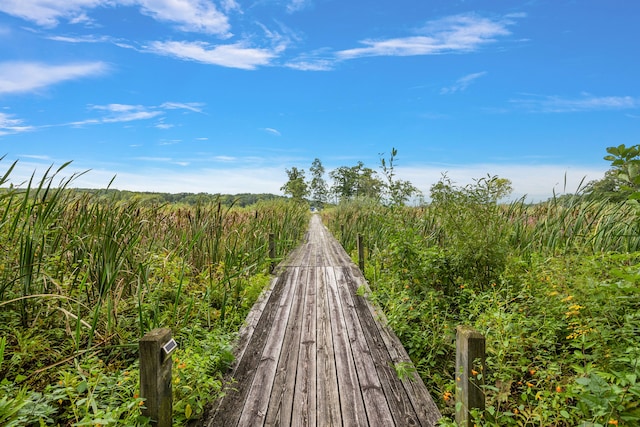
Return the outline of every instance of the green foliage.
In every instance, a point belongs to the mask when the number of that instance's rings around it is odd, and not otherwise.
[[[632,205],[579,197],[557,198],[533,206],[517,201],[505,206],[498,201],[509,192],[509,182],[488,177],[462,188],[444,179],[433,188],[433,204],[419,208],[385,208],[377,204],[357,202],[342,204],[323,213],[326,221],[353,255],[355,234],[363,234],[368,252],[366,272],[372,291],[368,297],[382,308],[389,324],[402,341],[418,371],[445,415],[440,425],[453,425],[455,381],[455,326],[470,325],[483,333],[487,340],[486,371],[482,374],[486,396],[486,411],[472,413],[477,426],[515,426],[636,425],[640,423],[639,386],[640,275],[637,266],[640,258],[636,212]]]
[[[384,184],[377,176],[376,172],[370,168],[366,167],[363,162],[358,162],[358,164],[352,167],[342,166],[335,169],[329,173],[333,183],[331,190],[336,199],[343,201],[350,200],[354,198],[367,198],[378,201],[381,199],[381,192]]]
[[[478,179],[472,184],[462,187],[456,186],[446,175],[431,188],[432,205],[430,211],[433,215],[437,229],[435,230],[437,242],[444,255],[442,280],[450,291],[462,280],[482,289],[498,279],[504,268],[507,256],[507,249],[509,226],[506,216],[498,201],[511,193],[511,184],[508,180],[492,176]]]
[[[309,184],[310,194],[311,192],[312,202],[315,207],[322,208],[328,200],[329,192],[327,184],[324,179],[325,169],[320,160],[321,159],[315,158],[311,166],[310,170],[312,178]]]
[[[390,205],[395,206],[403,205],[413,197],[420,195],[420,191],[408,181],[404,180],[398,180],[395,176],[395,163],[398,149],[392,148],[388,161],[381,155],[380,161],[384,176],[387,182],[385,184],[385,195]]]
[[[308,225],[309,213],[307,207],[283,199],[264,201],[248,207],[229,206],[222,198],[206,199],[192,206],[143,202],[137,194],[73,190],[69,188],[74,179],[57,179],[64,166],[25,183],[25,188],[9,186],[0,190],[0,298],[0,425],[143,425],[149,421],[140,417],[140,406],[144,403],[138,396],[137,350],[139,337],[154,327],[170,327],[180,344],[179,361],[174,370],[176,389],[175,418],[190,421],[201,415],[204,404],[215,397],[220,388],[220,377],[231,362],[230,342],[259,294],[269,282],[268,233],[274,233],[279,257],[297,246]],[[8,185],[14,164],[0,178],[0,184]]]
[[[611,162],[612,170],[614,170],[620,183],[620,189],[630,192],[629,198],[636,199],[640,198],[640,145],[636,145],[627,147],[623,144],[617,146],[609,147],[605,150],[609,153],[604,159]]]
[[[305,174],[304,170],[299,169],[296,167],[292,167],[291,169],[287,169],[286,172],[288,176],[288,181],[281,188],[285,195],[291,196],[295,200],[300,201],[304,200],[302,199],[309,194],[309,189],[307,184],[305,180]]]

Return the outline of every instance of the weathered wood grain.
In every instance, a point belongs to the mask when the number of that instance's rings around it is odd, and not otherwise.
[[[441,415],[417,373],[400,379],[394,368],[395,363],[410,363],[408,355],[393,332],[386,326],[384,318],[358,291],[359,286],[368,291],[366,279],[315,214],[303,243],[276,268],[278,276],[253,308],[239,337],[236,349],[237,361],[231,374],[235,380],[227,385],[226,394],[217,405],[217,409],[203,425],[210,426],[351,426],[434,426]]]

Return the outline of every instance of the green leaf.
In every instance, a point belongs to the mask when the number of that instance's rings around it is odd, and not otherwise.
[[[85,381],[81,381],[76,388],[77,392],[80,393],[84,393],[88,388],[87,382]]]

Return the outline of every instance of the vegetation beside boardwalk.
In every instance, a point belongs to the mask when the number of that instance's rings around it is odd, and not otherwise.
[[[607,148],[612,167],[604,178],[571,195],[532,205],[519,201],[502,203],[511,190],[508,179],[488,176],[462,187],[445,176],[431,188],[430,204],[411,208],[403,204],[417,192],[410,183],[395,179],[395,148],[388,160],[381,159],[382,179],[362,164],[333,170],[331,189],[321,178],[324,169],[318,159],[312,166],[311,194],[315,206],[328,206],[322,212],[325,222],[354,258],[356,236],[362,233],[367,251],[366,276],[373,290],[369,297],[383,309],[389,324],[399,336],[444,414],[441,425],[453,425],[455,382],[455,326],[473,325],[487,337],[486,370],[475,370],[487,396],[487,410],[473,415],[477,426],[632,426],[640,423],[640,316],[640,146]],[[179,426],[199,417],[205,404],[219,393],[221,375],[232,359],[230,342],[259,294],[269,282],[268,234],[274,232],[280,256],[297,246],[308,225],[307,185],[302,171],[291,169],[283,189],[293,200],[263,200],[245,208],[221,199],[200,198],[168,203],[154,196],[108,191],[81,191],[69,189],[75,177],[63,178],[64,166],[18,188],[8,186],[13,166],[0,176],[0,351],[0,425],[144,425],[138,388],[137,347],[140,336],[155,327],[171,327],[179,345],[174,355],[174,422]],[[329,195],[341,203],[329,208]]]
[[[258,295],[269,282],[268,234],[274,232],[280,255],[297,246],[308,225],[309,208],[282,200],[263,201],[245,208],[225,205],[221,199],[192,204],[159,204],[114,192],[76,191],[68,188],[75,177],[60,178],[65,170],[50,171],[39,181],[32,180],[19,188],[6,187],[13,167],[9,165],[0,183],[5,189],[0,195],[0,381],[0,426],[48,425],[143,425],[148,421],[141,417],[138,372],[138,339],[154,327],[170,327],[180,347],[174,354],[174,421],[178,426],[201,415],[204,406],[220,391],[221,374],[232,360],[231,341]]]
[[[473,373],[482,381],[486,397],[486,411],[473,413],[477,426],[634,426],[640,423],[640,213],[636,201],[613,201],[589,193],[554,198],[544,203],[529,205],[520,200],[506,205],[499,201],[509,190],[509,181],[495,177],[482,178],[467,186],[458,186],[445,176],[431,188],[431,204],[425,207],[385,206],[365,200],[349,200],[324,213],[326,222],[355,259],[356,234],[362,234],[368,251],[365,274],[373,290],[369,297],[382,308],[391,327],[397,333],[445,417],[441,425],[455,425],[455,330],[458,325],[471,325],[486,336],[487,342],[486,372],[479,367]]]

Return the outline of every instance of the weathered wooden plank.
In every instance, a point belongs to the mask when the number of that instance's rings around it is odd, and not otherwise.
[[[300,347],[295,385],[292,420],[291,425],[295,427],[315,427],[317,423],[316,412],[317,344],[317,297],[318,268],[313,268],[308,272],[302,324]]]
[[[278,266],[279,277],[263,295],[250,314],[237,345],[238,362],[234,372],[237,382],[228,392],[208,426],[259,426],[263,425],[326,426],[434,426],[440,415],[422,380],[415,373],[401,380],[393,369],[393,364],[410,362],[406,352],[393,332],[386,327],[384,317],[363,297],[356,295],[360,285],[368,289],[366,281],[349,256],[321,222],[318,216],[313,216],[304,243]]]
[[[216,427],[237,426],[249,389],[244,385],[252,383],[260,359],[274,319],[278,313],[278,307],[284,294],[286,295],[284,284],[291,273],[285,270],[276,281],[259,319],[249,342],[231,375],[233,380],[225,385],[225,397],[220,402],[209,421],[208,427]]]
[[[285,331],[270,398],[268,404],[268,409],[265,420],[265,425],[269,426],[280,425],[290,425],[292,416],[292,405],[296,382],[296,373],[298,366],[298,354],[300,350],[304,302],[308,273],[308,268],[300,267],[298,276],[288,285],[294,287],[292,306],[287,324],[284,325]]]
[[[441,417],[441,415],[432,397],[417,372],[413,371],[406,376],[400,379],[407,393],[407,395],[422,426],[435,426]],[[374,324],[378,330],[384,342],[390,357],[392,364],[406,363],[413,364],[405,349],[395,334],[387,325],[387,320],[382,311],[375,308],[368,302],[366,306],[370,314],[375,321]],[[351,281],[352,290],[361,285],[365,286],[366,291],[371,292],[362,276],[360,283],[356,280]],[[357,277],[362,275],[355,265],[350,265],[351,274]]]
[[[236,370],[245,353],[255,331],[267,305],[273,293],[275,286],[278,281],[278,277],[271,280],[268,288],[263,291],[251,309],[235,341],[234,350],[235,359],[231,368],[234,372]]]
[[[286,292],[278,307],[276,316],[273,320],[264,348],[262,355],[258,363],[252,384],[246,397],[238,426],[260,426],[264,424],[277,367],[279,360],[288,321],[293,301],[293,296],[295,288],[293,285],[299,276],[300,269],[296,266],[286,270],[291,274],[286,275],[287,279],[284,285]]]
[[[369,425],[393,426],[395,424],[376,369],[376,365],[372,356],[372,351],[365,336],[366,332],[361,325],[358,313],[355,308],[347,280],[342,268],[335,266],[334,271],[347,331],[351,343],[355,366],[357,370],[359,383],[367,413]]]
[[[350,286],[352,293],[352,299],[355,309],[358,313],[364,336],[370,349],[383,390],[396,426],[417,426],[422,425],[405,388],[394,367],[388,350],[374,319],[370,304],[364,296],[354,295],[354,289],[364,282],[364,277],[353,276],[360,271],[346,266],[343,270],[346,282]]]
[[[342,418],[344,427],[368,425],[366,412],[359,383],[342,307],[336,281],[334,268],[327,269],[326,285],[334,346],[334,350]]]
[[[317,422],[317,426],[341,426],[342,422],[335,357],[329,303],[326,283],[328,276],[328,268],[322,267],[316,269],[317,279],[317,330],[316,334],[317,340]]]

